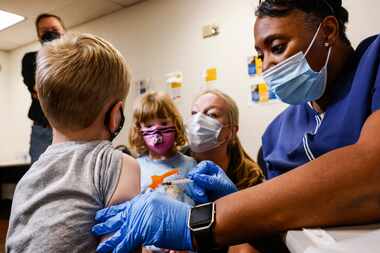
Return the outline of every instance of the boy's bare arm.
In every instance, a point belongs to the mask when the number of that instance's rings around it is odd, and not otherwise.
[[[119,179],[118,184],[115,191],[110,200],[107,206],[115,205],[120,203],[131,199],[135,196],[140,193],[140,167],[135,159],[128,155],[123,155],[122,165]],[[135,253],[141,253],[143,248],[141,248],[137,250],[136,249]],[[104,241],[109,236],[104,236],[100,241]]]
[[[122,167],[121,170],[118,184],[115,191],[108,204],[109,206],[123,202],[131,199],[135,196],[140,193],[140,169],[138,164],[136,160],[130,156],[126,155],[123,155]]]

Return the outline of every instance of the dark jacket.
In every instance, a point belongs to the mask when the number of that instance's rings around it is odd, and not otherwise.
[[[31,95],[32,101],[28,114],[28,117],[37,124],[44,127],[48,126],[48,121],[45,116],[42,110],[39,102],[38,99],[34,98],[33,95],[35,92],[34,88],[35,84],[36,59],[37,52],[30,52],[25,54],[22,60],[22,72],[23,80],[29,91]]]

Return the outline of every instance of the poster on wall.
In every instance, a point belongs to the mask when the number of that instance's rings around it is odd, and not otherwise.
[[[173,100],[173,101],[178,102],[180,101],[182,97],[183,79],[183,73],[181,72],[173,72],[166,75],[166,82],[168,86],[169,92],[170,95]]]
[[[249,77],[254,77],[256,74],[256,56],[249,56],[247,60],[248,72]]]
[[[266,83],[262,81],[257,81],[259,82],[252,83],[250,86],[250,102],[253,103],[265,103],[276,100],[276,96],[275,95],[268,87]]]
[[[264,104],[276,100],[276,96],[269,88],[262,77],[262,61],[259,57],[255,56],[249,56],[248,59],[248,74],[250,78],[249,93],[249,104]]]

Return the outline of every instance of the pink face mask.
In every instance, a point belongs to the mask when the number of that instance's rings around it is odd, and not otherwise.
[[[141,130],[144,140],[145,143],[150,151],[156,153],[154,154],[162,155],[166,155],[169,150],[173,147],[175,140],[176,134],[176,130],[174,126],[166,127],[158,126],[154,126],[149,128],[144,128]]]

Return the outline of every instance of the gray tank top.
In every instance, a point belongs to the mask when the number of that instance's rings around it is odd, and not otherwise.
[[[116,188],[120,174],[122,162],[122,153],[112,148],[110,141],[96,141],[92,142],[70,142],[51,145],[32,166],[17,185],[13,201],[6,244],[6,252],[29,252],[33,253],[40,252],[94,252],[98,243],[96,238],[92,236],[90,231],[93,224],[96,211],[106,206],[110,200]]]

